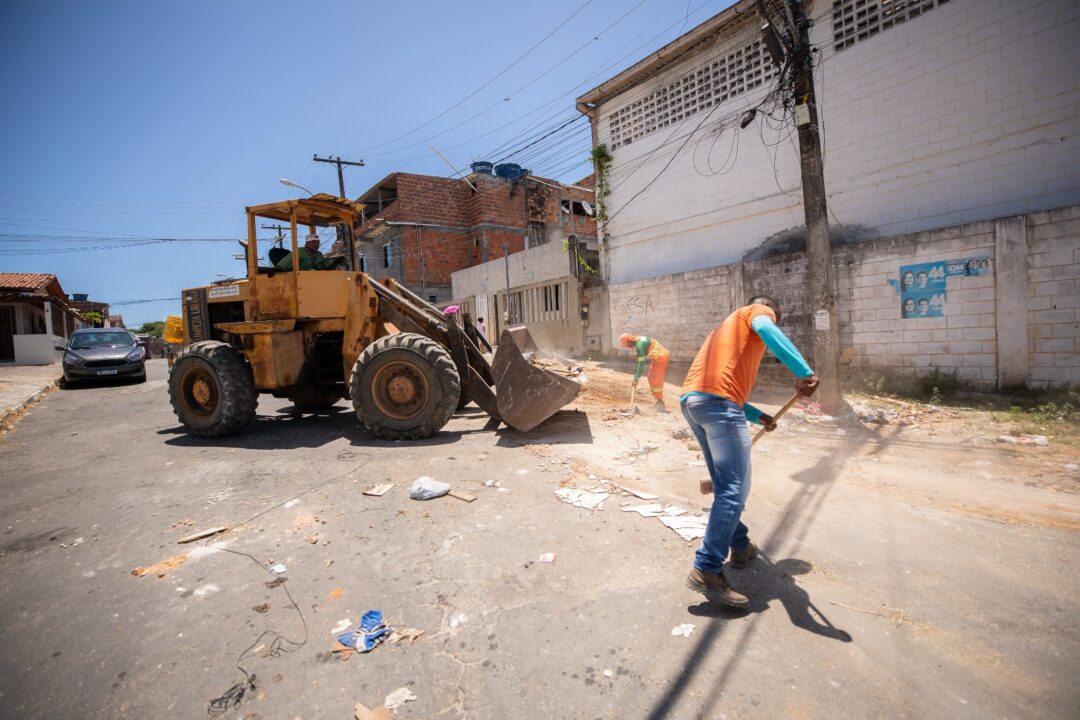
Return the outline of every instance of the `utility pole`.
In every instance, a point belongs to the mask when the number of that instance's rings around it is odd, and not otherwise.
[[[343,166],[355,166],[362,167],[366,164],[362,161],[343,161],[340,156],[336,157],[327,156],[326,158],[319,158],[316,153],[313,157],[313,162],[322,162],[336,165],[337,169],[339,184],[339,197],[347,199],[345,188],[343,173]]]
[[[362,167],[366,164],[362,161],[343,161],[340,156],[334,157],[319,158],[317,154],[313,154],[313,162],[322,162],[336,165],[339,184],[339,197],[347,200],[343,172],[343,166],[355,166]],[[353,270],[356,262],[355,251],[352,241],[352,227],[347,235],[339,224],[336,229],[338,239],[347,249],[349,256],[348,267]]]
[[[510,309],[511,305],[510,298],[510,286],[509,263],[509,255],[508,244],[504,243],[504,260],[506,284],[505,313],[506,321],[506,325],[510,325],[512,322]]]
[[[839,368],[839,342],[827,210],[820,131],[813,75],[813,58],[809,38],[809,29],[812,23],[806,15],[805,0],[789,0],[785,4],[774,0],[758,0],[758,8],[768,25],[762,32],[775,62],[777,51],[783,52],[794,73],[793,94],[795,121],[798,133],[807,245],[809,284],[813,322],[813,366],[820,380],[818,395],[820,403],[831,411],[838,411],[842,403]],[[783,4],[782,12],[776,6]]]
[[[275,230],[277,233],[277,240],[276,238],[277,247],[283,247],[285,230],[289,229],[288,227],[280,224],[274,224],[268,225],[264,224],[260,226],[263,229]]]

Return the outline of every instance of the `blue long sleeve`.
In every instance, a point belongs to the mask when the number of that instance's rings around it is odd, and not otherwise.
[[[757,424],[760,424],[760,419],[764,412],[747,402],[743,406],[743,410],[746,417],[749,422]]]
[[[798,350],[770,318],[760,314],[752,320],[751,325],[753,329],[761,338],[769,350],[798,378],[804,378],[815,374]]]

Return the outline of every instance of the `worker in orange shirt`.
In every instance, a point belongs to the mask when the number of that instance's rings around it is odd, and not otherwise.
[[[702,492],[712,491],[713,499],[702,547],[697,551],[693,567],[686,581],[688,587],[710,600],[737,607],[745,606],[750,599],[732,588],[722,570],[730,549],[732,568],[742,568],[758,553],[741,518],[750,487],[750,452],[752,443],[746,422],[760,423],[769,432],[777,427],[773,418],[746,402],[755,382],[760,363],[767,348],[796,376],[795,391],[804,398],[813,395],[819,380],[804,358],[779,328],[781,311],[776,299],[761,294],[751,299],[749,304],[734,311],[711,333],[697,354],[685,379],[680,400],[683,414],[698,441],[710,475],[711,483],[703,483]]]
[[[654,407],[661,411],[665,408],[663,399],[664,379],[670,355],[668,350],[656,340],[645,336],[640,336],[624,333],[619,338],[620,345],[625,348],[634,348],[636,352],[636,367],[632,386],[636,388],[642,374],[646,361],[650,361],[647,377],[651,391],[655,400]]]

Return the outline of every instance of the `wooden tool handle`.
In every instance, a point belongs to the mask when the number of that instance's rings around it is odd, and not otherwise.
[[[774,421],[778,420],[782,416],[799,400],[800,395],[796,392],[776,414],[772,416]],[[764,427],[753,436],[752,444],[756,444],[757,441],[767,433],[767,431]]]

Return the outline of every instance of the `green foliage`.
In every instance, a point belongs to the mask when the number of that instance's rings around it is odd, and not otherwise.
[[[104,319],[102,313],[95,311],[87,311],[81,313],[84,319],[96,325],[102,323]]]
[[[593,148],[591,153],[594,169],[597,205],[596,217],[602,228],[608,219],[607,201],[610,191],[608,184],[608,174],[613,158],[605,144],[599,144]]]
[[[572,251],[578,264],[587,272],[591,274],[596,274],[596,270],[589,265],[580,255],[574,247],[572,250],[569,239],[564,238],[562,242],[562,247],[564,252],[569,253]]]
[[[145,323],[134,331],[138,334],[147,334],[153,337],[162,338],[165,326],[165,321],[153,321]]]
[[[959,386],[957,374],[955,370],[949,373],[944,373],[936,367],[932,372],[921,377],[918,381],[920,397],[929,397],[932,404],[939,404],[944,399],[955,396]]]

